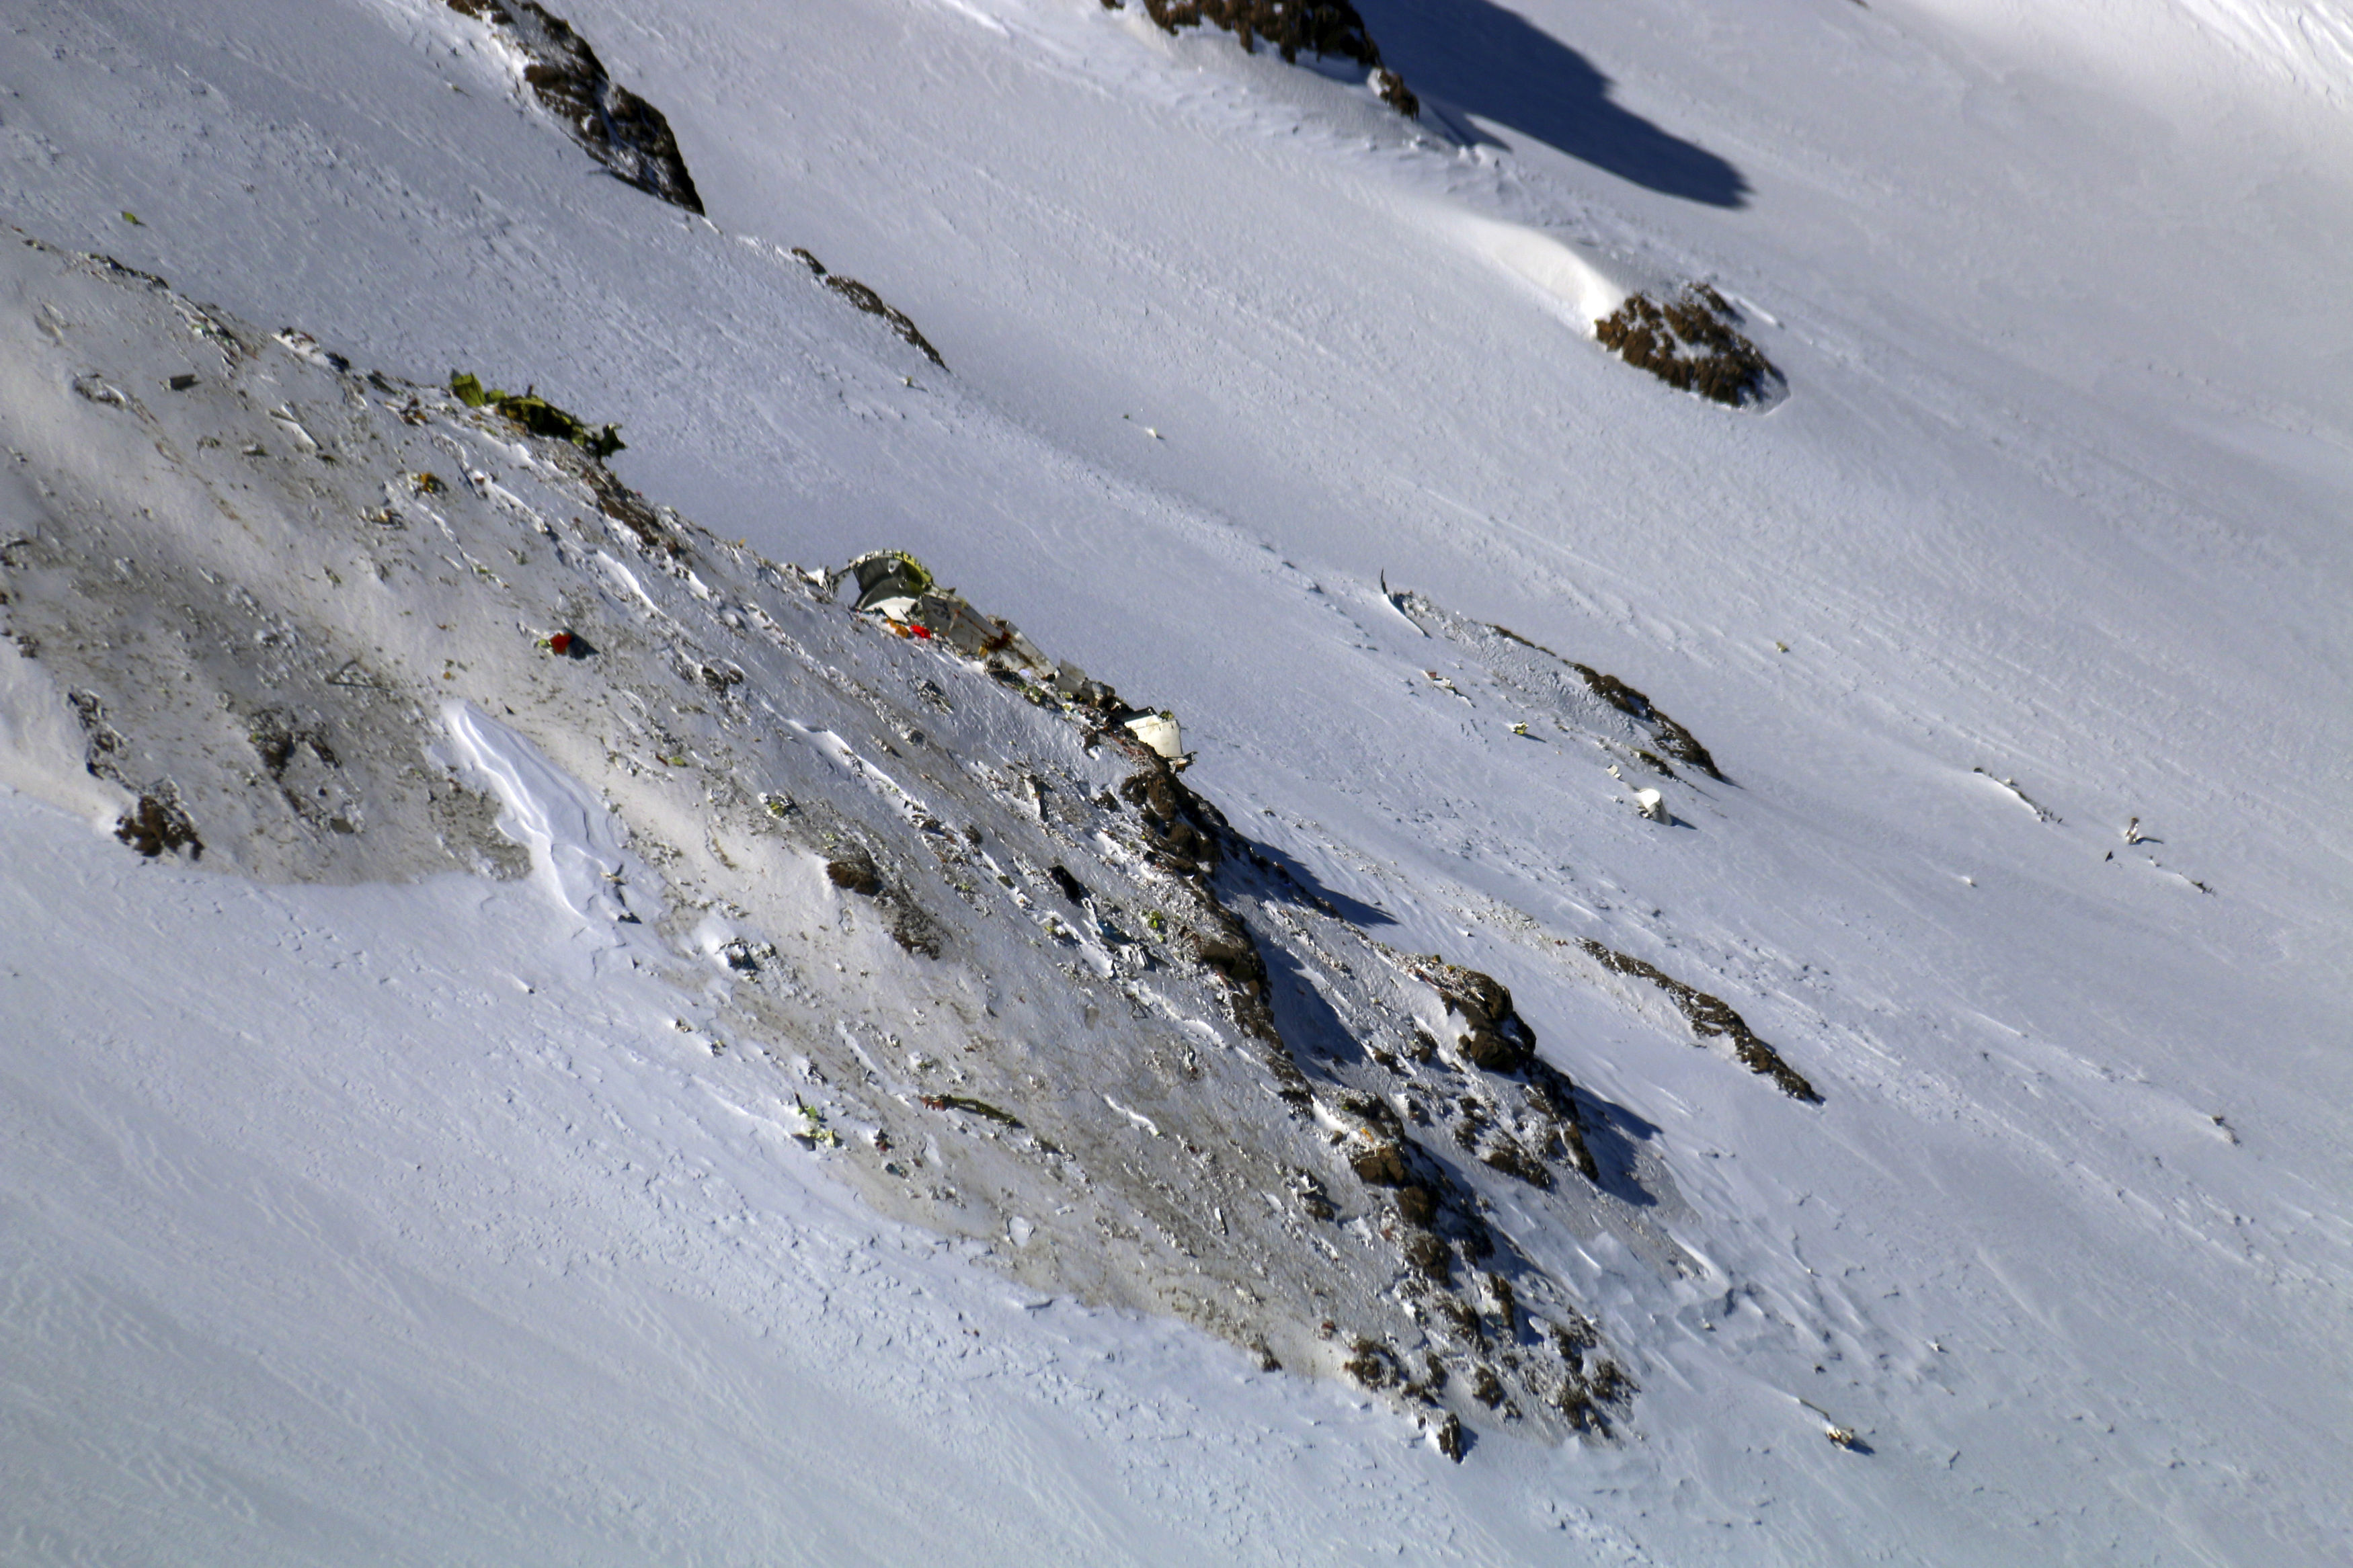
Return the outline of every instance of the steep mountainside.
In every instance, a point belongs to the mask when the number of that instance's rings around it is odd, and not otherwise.
[[[2342,239],[2353,224],[2341,5],[2130,0],[2086,14],[1925,0],[1519,0],[1324,6],[1326,53],[1237,7],[1032,0],[849,0],[826,7],[499,0],[109,0],[21,10],[0,40],[0,331],[1,1244],[12,1555],[33,1561],[1454,1560],[2322,1563],[2345,1551],[2348,1449],[2353,742]]]

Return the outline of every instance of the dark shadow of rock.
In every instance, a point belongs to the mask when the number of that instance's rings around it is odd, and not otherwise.
[[[1750,188],[1744,175],[1725,159],[1679,138],[1609,100],[1610,80],[1581,55],[1493,0],[1361,0],[1361,8],[1388,60],[1423,94],[1515,129],[1608,173],[1668,195],[1725,208],[1746,205]]]
[[[1365,1043],[1355,1035],[1303,970],[1295,955],[1279,942],[1261,938],[1257,943],[1267,971],[1269,1000],[1274,1022],[1293,1059],[1303,1066],[1314,1061],[1362,1067],[1368,1056]],[[1655,1206],[1656,1201],[1637,1181],[1637,1145],[1659,1135],[1657,1125],[1578,1085],[1574,1089],[1577,1124],[1596,1167],[1592,1183],[1599,1190],[1633,1207]],[[1452,1161],[1433,1138],[1416,1134],[1416,1142],[1443,1163]]]
[[[1580,1085],[1577,1092],[1578,1114],[1588,1147],[1597,1166],[1596,1186],[1609,1195],[1633,1207],[1655,1206],[1656,1200],[1636,1181],[1637,1145],[1658,1135],[1660,1129],[1636,1113],[1596,1095]]]
[[[1257,944],[1267,967],[1271,1005],[1277,1028],[1295,1058],[1361,1063],[1366,1054],[1364,1047],[1303,972],[1295,956],[1279,942],[1261,938]]]
[[[1322,911],[1346,921],[1361,929],[1396,924],[1396,921],[1384,910],[1322,885],[1310,869],[1281,848],[1237,833],[1253,867],[1268,874],[1257,891],[1280,898],[1286,901],[1303,901]]]

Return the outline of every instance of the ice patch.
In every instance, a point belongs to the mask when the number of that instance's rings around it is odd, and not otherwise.
[[[1106,1093],[1101,1096],[1107,1106],[1149,1135],[1155,1138],[1161,1136],[1160,1130],[1154,1120],[1121,1103]]]
[[[90,773],[85,763],[86,742],[69,717],[71,710],[53,681],[13,643],[0,638],[0,790],[19,791],[86,817],[100,828],[111,828],[117,816],[132,803],[128,792]]]
[[[485,780],[506,808],[498,827],[531,850],[534,879],[558,904],[585,921],[612,922],[637,920],[619,896],[626,880],[645,875],[624,852],[619,825],[600,800],[546,758],[530,741],[462,700],[445,705],[442,717],[462,763]]]

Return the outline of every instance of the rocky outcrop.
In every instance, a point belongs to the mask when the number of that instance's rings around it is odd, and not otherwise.
[[[1253,52],[1261,42],[1272,46],[1287,63],[1302,51],[1352,60],[1372,71],[1372,83],[1384,102],[1409,120],[1419,114],[1419,101],[1397,72],[1388,68],[1360,14],[1349,0],[1141,0],[1145,11],[1155,24],[1172,36],[1183,27],[1212,26],[1236,36],[1245,51]],[[1101,0],[1105,9],[1124,9],[1124,0]]]
[[[1419,627],[1444,637],[1479,657],[1499,687],[1523,706],[1520,710],[1559,730],[1572,729],[1571,711],[1595,700],[1631,721],[1612,743],[1619,752],[1665,776],[1674,776],[1669,759],[1722,783],[1730,783],[1710,752],[1691,731],[1669,716],[1644,693],[1617,677],[1562,655],[1504,626],[1475,621],[1440,606],[1416,591],[1386,587],[1388,601]]]
[[[1686,286],[1680,294],[1660,300],[1640,291],[1630,295],[1609,316],[1595,324],[1596,339],[1630,365],[1646,371],[1672,386],[1732,407],[1759,399],[1778,374],[1755,344],[1736,329],[1737,314],[1718,291],[1704,283]]]
[[[1510,992],[1490,975],[1444,962],[1435,955],[1399,954],[1393,961],[1438,994],[1455,1026],[1450,1048],[1480,1075],[1476,1088],[1454,1100],[1453,1132],[1456,1142],[1489,1166],[1539,1187],[1552,1184],[1547,1160],[1563,1160],[1588,1182],[1598,1179],[1598,1167],[1586,1141],[1569,1076],[1537,1058],[1535,1030],[1515,1012]],[[1508,1099],[1499,1091],[1504,1083],[1519,1090]]]
[[[1728,1039],[1738,1060],[1754,1073],[1769,1078],[1788,1096],[1802,1102],[1819,1104],[1822,1099],[1806,1078],[1788,1064],[1774,1048],[1757,1037],[1740,1015],[1716,996],[1698,991],[1649,963],[1588,938],[1577,945],[1612,973],[1646,981],[1666,994],[1689,1022],[1700,1041],[1718,1037]]]
[[[592,48],[565,21],[532,0],[446,0],[450,9],[492,26],[523,58],[522,79],[535,98],[592,156],[624,182],[699,216],[704,208],[667,119],[659,110],[612,79]]]
[[[501,790],[452,739],[500,730],[582,789],[570,810],[610,813],[625,847],[565,909],[677,979],[720,1100],[789,1107],[798,1144],[887,1215],[969,1240],[1039,1288],[1184,1319],[1284,1366],[1350,1379],[1412,1415],[1442,1452],[1467,1453],[1466,1423],[1553,1436],[1596,1429],[1628,1394],[1571,1289],[1499,1216],[1556,1204],[1579,1226],[1638,1224],[1570,1173],[1591,1172],[1568,1079],[1535,1056],[1535,1033],[1493,977],[1432,962],[1411,975],[1126,729],[1136,710],[976,611],[977,637],[852,610],[831,574],[777,564],[634,492],[588,445],[443,389],[353,367],[301,332],[263,334],[126,268],[26,243],[0,248],[0,282],[58,309],[0,321],[0,348],[48,373],[18,378],[19,471],[40,502],[0,545],[0,621],[18,691],[50,693],[74,799],[101,785],[131,850],[263,879],[368,881],[467,871],[510,881],[542,868]],[[1447,1042],[1416,1031],[1442,1013]]]
[[[881,318],[901,339],[924,354],[935,365],[945,370],[944,360],[910,317],[883,300],[872,288],[854,279],[829,271],[817,257],[806,248],[796,247],[790,254],[808,268],[814,278],[863,312]]]

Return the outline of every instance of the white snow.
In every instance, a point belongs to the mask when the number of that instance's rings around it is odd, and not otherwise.
[[[592,966],[537,891],[452,877],[406,889],[266,889],[139,861],[48,807],[0,795],[0,963],[11,1024],[0,1063],[0,1356],[13,1371],[1,1419],[11,1562],[339,1563],[1135,1562],[1176,1564],[1274,1551],[1273,1528],[1312,1555],[1365,1558],[1409,1540],[1492,1561],[1588,1542],[1624,1540],[1573,1508],[1559,1524],[1529,1489],[1557,1455],[1504,1452],[1469,1490],[1390,1414],[1329,1384],[1254,1372],[1238,1351],[1187,1331],[1040,1297],[966,1262],[966,1249],[866,1215],[770,1114],[717,1106],[694,1069],[703,1047],[670,1026],[676,994],[653,979]]]
[[[1460,212],[1450,212],[1445,216],[1469,245],[1482,250],[1512,273],[1525,280],[1559,306],[1564,321],[1588,334],[1592,323],[1615,311],[1629,291],[1612,284],[1589,259],[1555,237],[1520,225],[1499,222]]]
[[[1602,1115],[1641,1226],[1505,1215],[1579,1291],[1641,1389],[1617,1440],[1553,1447],[1486,1434],[1459,1468],[1343,1384],[1262,1373],[1229,1345],[1014,1284],[1003,1258],[878,1219],[800,1142],[791,1079],[709,1073],[726,1032],[710,964],[598,963],[579,922],[659,910],[600,795],[596,740],[543,752],[478,701],[447,710],[448,745],[496,790],[536,880],[282,887],[132,856],[36,659],[1,656],[0,793],[0,1556],[44,1562],[1434,1561],[2329,1563],[2353,1552],[2353,426],[2344,251],[2353,230],[2353,22],[2334,0],[2115,0],[2077,6],[1849,0],[1359,0],[1374,36],[1431,107],[1409,126],[1347,80],[1077,0],[558,1],[617,77],[668,113],[711,211],[702,224],[609,179],[530,111],[490,36],[427,0],[116,0],[18,9],[0,44],[0,186],[12,221],[420,382],[462,367],[624,427],[628,480],[725,537],[807,565],[902,546],[1049,647],[1181,718],[1197,787],[1385,943],[1492,971]],[[1715,280],[1789,383],[1769,414],[1713,409],[1603,356],[1588,326],[1627,289]],[[1701,737],[1732,781],[1647,778],[1599,707],[1402,615],[1388,584],[1625,679]],[[0,365],[0,437],[136,508],[140,437],[67,422],[31,353]],[[1798,1107],[1569,943],[1589,936],[1726,999],[1824,1093]],[[874,287],[941,348],[946,374],[810,279],[791,245]],[[902,802],[919,785],[798,712],[806,755]],[[10,475],[0,547],[55,500]],[[11,331],[49,332],[34,284],[10,283]],[[606,556],[616,594],[663,615],[635,566]],[[474,452],[527,511],[526,462]],[[778,899],[829,896],[804,864],[775,871]],[[307,407],[274,422],[296,447],[327,430]],[[877,961],[876,1012],[917,1005]]]
[[[441,717],[462,768],[485,780],[507,810],[497,826],[531,850],[534,879],[552,900],[586,921],[613,921],[627,918],[643,920],[615,891],[621,884],[647,879],[643,865],[632,867],[625,858],[621,831],[608,809],[582,784],[549,762],[528,740],[462,700],[446,704]]]

